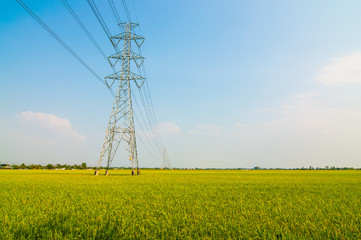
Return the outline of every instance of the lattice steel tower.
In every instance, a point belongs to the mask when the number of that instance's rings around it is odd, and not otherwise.
[[[162,169],[167,169],[165,168],[172,169],[168,156],[166,147],[165,149],[164,147],[163,154],[163,162]]]
[[[94,172],[97,176],[100,165],[105,157],[107,161],[107,167],[105,175],[108,175],[108,171],[116,153],[121,141],[126,142],[126,149],[129,153],[129,158],[131,162],[132,170],[132,175],[135,175],[135,170],[138,175],[140,174],[137,151],[136,139],[133,114],[131,83],[132,80],[139,89],[143,85],[145,78],[131,71],[132,66],[139,68],[142,64],[145,58],[137,54],[132,51],[132,43],[135,43],[139,48],[144,41],[144,38],[134,33],[133,29],[139,25],[137,23],[119,23],[124,32],[111,37],[111,41],[115,48],[118,49],[118,44],[123,42],[123,49],[115,54],[107,57],[113,69],[117,63],[121,65],[121,70],[109,76],[105,77],[105,81],[110,88],[116,83],[118,84],[117,90],[114,99],[112,110],[107,128],[103,145],[98,164],[98,169]]]

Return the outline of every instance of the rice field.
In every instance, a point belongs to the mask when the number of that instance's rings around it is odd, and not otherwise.
[[[361,239],[361,171],[319,171],[215,170],[143,170],[141,176],[131,176],[129,170],[110,171],[110,176],[101,175],[94,177],[92,171],[14,170],[0,170],[0,239]]]

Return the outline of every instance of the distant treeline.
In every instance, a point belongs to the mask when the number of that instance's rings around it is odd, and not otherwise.
[[[309,166],[308,168],[304,167],[298,168],[262,168],[258,166],[257,166],[252,169],[257,170],[361,170],[361,168],[345,167],[339,167],[331,166],[333,167],[328,166],[322,167],[317,167]]]
[[[333,166],[331,167],[327,166],[323,167],[313,167],[311,166],[307,168],[303,167],[299,168],[264,168],[257,166],[256,167],[250,168],[200,168],[188,169],[184,168],[187,170],[202,170],[200,169],[207,170],[361,170],[361,168],[345,167],[337,167]]]
[[[58,164],[46,164],[48,165],[33,164],[27,165],[24,163],[20,165],[13,164],[15,165],[5,164],[1,164],[0,166],[1,168],[20,169],[51,169],[49,170],[55,169],[68,170],[77,169],[81,170],[82,169],[96,169],[96,167],[88,167],[86,163],[83,163],[79,165],[75,164],[76,165]]]
[[[79,165],[75,164],[74,165],[62,164],[49,164],[45,165],[37,164],[28,164],[23,163],[19,165],[17,164],[0,164],[0,169],[36,169],[43,170],[41,169],[58,170],[88,170],[92,169],[96,171],[97,167],[88,166],[85,162]],[[129,167],[110,167],[109,170],[122,169],[132,169]],[[162,169],[160,168],[141,168],[144,169]],[[99,167],[100,170],[105,169],[107,168],[105,167]]]
[[[89,167],[85,162],[79,165],[75,164],[74,165],[62,164],[49,164],[45,165],[37,164],[33,164],[27,165],[23,162],[21,165],[13,164],[0,164],[0,169],[33,169],[66,170],[87,170],[92,169],[96,171],[97,167]],[[264,168],[257,166],[251,168],[171,168],[177,170],[361,170],[361,168],[345,167],[326,166],[324,167],[313,167],[311,166],[307,168],[303,167],[299,168]],[[110,170],[119,169],[132,169],[129,167],[111,167]],[[146,169],[152,170],[161,169],[163,168],[141,168]],[[105,167],[101,167],[98,169],[106,169]]]

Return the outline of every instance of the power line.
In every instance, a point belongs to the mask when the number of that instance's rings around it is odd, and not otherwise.
[[[147,146],[143,141],[139,134],[137,133],[136,135],[138,140],[139,139],[140,140],[144,147],[147,151],[154,159],[158,160],[157,156],[156,158],[155,156],[148,148]]]
[[[62,1],[66,7],[73,17],[81,27],[86,34],[98,50],[101,54],[107,63],[110,63],[108,58],[105,54],[104,52],[95,40],[87,29],[76,14],[66,0],[62,0]],[[114,73],[116,72],[116,71],[113,65],[111,63],[110,65]]]
[[[95,40],[87,29],[76,14],[73,10],[69,4],[66,0],[62,0],[63,3],[66,7],[73,17],[77,22],[89,38],[101,54],[106,60],[108,63],[108,59],[106,55]]]
[[[145,93],[147,98],[145,99],[149,99],[149,103],[148,103],[150,106],[150,112],[153,119],[153,122],[157,123],[158,122],[156,117],[155,110],[151,96],[150,92],[149,85],[150,84],[146,83],[145,89]],[[162,147],[164,148],[164,144],[163,146],[160,136],[160,133],[158,125],[156,123],[156,128],[158,133],[158,137]]]
[[[88,3],[93,11],[95,15],[102,27],[108,38],[111,39],[111,33],[108,28],[98,9],[93,0],[87,0]],[[114,47],[114,44],[113,45]]]
[[[87,0],[87,1],[91,8],[98,21],[102,27],[105,33],[110,41],[116,52],[119,52],[119,49],[116,43],[115,45],[111,38],[112,36],[112,35],[103,18],[94,1],[92,0]],[[114,12],[113,12],[116,16],[117,19],[118,17],[120,22],[119,14],[117,14],[116,8],[114,8]],[[115,3],[112,0],[113,4]],[[114,73],[116,72],[114,69]],[[113,6],[115,7],[115,5]]]
[[[132,3],[133,7],[137,22],[139,25],[139,21],[137,13],[135,6],[134,0],[132,0]]]
[[[154,136],[154,131],[151,125],[149,129],[149,127],[145,120],[144,116],[142,112],[142,110],[139,106],[138,102],[134,96],[134,101],[136,105],[139,110],[140,116],[141,114],[141,120],[142,118],[143,122],[147,128],[149,133],[153,134]],[[153,149],[157,151],[157,148],[160,153],[161,153],[161,151],[159,145],[155,139],[156,138],[152,137],[153,142],[156,149]],[[138,118],[137,119],[137,115],[135,115],[136,119],[140,125],[141,128],[143,132],[147,132],[142,128],[142,126]],[[151,142],[147,136],[147,139],[151,146],[153,147],[152,143]]]
[[[141,95],[143,105],[150,123],[150,125],[153,125],[153,129],[154,135],[155,138],[158,143],[158,147],[162,149],[164,148],[164,146],[161,140],[159,128],[157,124],[157,121],[154,110],[154,106],[152,100],[149,87],[148,80],[145,84],[145,90],[144,87],[137,90],[139,90],[140,97]],[[145,68],[143,63],[142,65],[142,69],[138,66],[138,71],[141,75],[143,74],[147,79]],[[138,47],[138,51],[139,51],[141,55],[141,49],[142,48]],[[144,90],[144,95],[143,93]]]
[[[117,24],[121,23],[121,19],[120,18],[117,10],[113,0],[108,0],[108,2],[110,5],[112,9],[113,13],[114,14],[117,21]]]
[[[156,115],[155,115],[153,102],[151,97],[151,93],[149,87],[148,81],[147,80],[145,84],[146,85],[144,91],[144,93],[146,101],[147,104],[144,104],[144,108],[146,109],[147,108],[150,113],[151,119],[152,119],[149,123],[154,125],[155,138],[156,136],[157,140],[161,146],[162,150],[164,147],[164,145],[163,145],[161,140],[160,133],[157,123]],[[143,63],[141,67],[138,67],[138,71],[140,75],[144,75],[145,78],[147,78],[147,76],[145,68],[145,64]],[[138,46],[138,51],[140,55],[143,55],[141,46]],[[138,89],[141,96],[142,95],[142,89]],[[133,5],[135,13],[136,12],[134,4],[134,0],[133,1]]]
[[[114,93],[111,88],[109,88],[103,79],[99,77],[99,75],[82,60],[66,43],[49,28],[33,11],[21,0],[15,0],[38,22],[48,33],[49,33],[65,48],[68,52],[72,54],[74,58],[75,58],[91,73],[104,85],[105,85],[113,96],[114,96]]]
[[[159,139],[159,135],[157,131],[156,125],[152,120],[150,113],[149,107],[147,107],[144,97],[142,93],[142,90],[139,91],[140,94],[144,109],[152,130],[154,135],[155,136],[153,136],[156,142],[157,142],[157,146],[160,152],[162,152],[162,145]]]
[[[127,5],[125,0],[122,0],[122,2],[125,12],[127,16],[128,21],[131,22],[132,22],[131,19]]]
[[[149,150],[149,148],[148,150],[144,144],[145,149],[147,150],[151,157],[152,156],[157,162],[155,163],[159,164],[160,163],[159,158],[155,157]],[[135,135],[137,135],[137,139],[139,139],[142,144],[143,142],[141,138],[138,137],[140,137],[138,133]]]

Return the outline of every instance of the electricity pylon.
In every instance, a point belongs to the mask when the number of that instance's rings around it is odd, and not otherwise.
[[[95,175],[97,175],[102,160],[106,158],[107,162],[107,166],[105,175],[108,175],[108,171],[116,153],[121,141],[126,142],[126,149],[129,153],[129,160],[131,161],[132,175],[136,175],[134,171],[136,169],[138,175],[140,174],[137,151],[136,139],[133,114],[131,83],[132,80],[139,89],[143,85],[145,78],[132,72],[131,71],[132,60],[138,69],[142,64],[145,58],[132,51],[132,43],[135,43],[139,48],[144,41],[143,37],[137,35],[132,31],[139,25],[135,23],[121,23],[119,24],[124,31],[118,35],[112,36],[110,40],[116,49],[118,49],[118,43],[123,42],[123,50],[108,57],[109,62],[113,68],[119,62],[121,65],[121,70],[109,76],[105,77],[105,81],[110,88],[116,83],[118,84],[117,90],[115,96],[111,114],[109,120],[102,149],[100,156],[97,170],[95,171]]]
[[[163,153],[163,162],[162,169],[169,168],[167,169],[171,169],[172,168],[168,157],[167,150],[168,149],[164,148]]]

